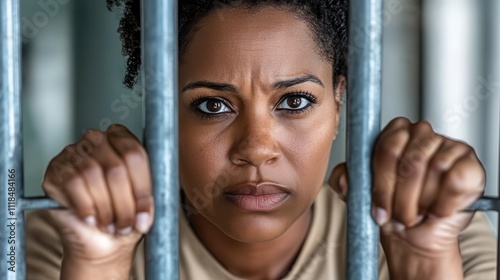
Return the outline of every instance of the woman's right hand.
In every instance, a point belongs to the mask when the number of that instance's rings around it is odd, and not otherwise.
[[[46,171],[42,185],[47,195],[64,206],[65,210],[49,210],[62,238],[65,258],[77,263],[106,264],[125,259],[132,259],[135,247],[143,234],[148,232],[153,220],[153,200],[150,173],[147,153],[139,141],[125,126],[113,125],[106,131],[88,130],[78,142],[68,146],[51,161]]]

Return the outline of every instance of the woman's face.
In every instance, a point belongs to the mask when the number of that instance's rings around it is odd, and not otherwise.
[[[201,20],[190,41],[179,70],[180,104],[180,182],[188,200],[201,215],[233,239],[246,242],[254,242],[271,240],[280,236],[309,209],[322,185],[328,163],[331,145],[335,137],[338,124],[339,112],[335,98],[340,98],[341,88],[334,94],[332,63],[320,55],[318,46],[308,25],[293,13],[272,7],[266,7],[257,10],[237,9],[226,9],[211,13]]]

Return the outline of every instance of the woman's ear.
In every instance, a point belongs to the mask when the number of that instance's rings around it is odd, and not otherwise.
[[[336,84],[334,91],[334,95],[335,103],[337,108],[335,116],[336,120],[335,125],[335,133],[333,138],[333,142],[335,140],[339,132],[340,126],[341,110],[342,110],[344,94],[345,94],[347,81],[345,76],[341,75],[340,75]]]
[[[335,101],[337,105],[337,110],[340,112],[342,108],[344,95],[346,90],[347,80],[345,76],[344,75],[340,75],[338,78],[334,92]]]

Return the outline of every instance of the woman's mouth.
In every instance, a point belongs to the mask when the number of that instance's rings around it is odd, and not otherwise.
[[[264,183],[256,184],[249,183],[227,188],[224,192],[224,197],[229,201],[245,211],[270,211],[277,208],[290,196],[290,192],[285,188],[275,184],[269,183]]]

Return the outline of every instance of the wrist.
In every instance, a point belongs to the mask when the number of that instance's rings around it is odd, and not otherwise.
[[[64,256],[62,262],[61,275],[60,279],[64,280],[97,279],[129,280],[129,277],[133,259],[133,254],[129,254],[127,253],[112,257],[92,260],[79,258],[70,254]]]
[[[461,260],[460,250],[457,243],[457,246],[443,252],[432,254],[430,253],[426,254],[419,252],[413,252],[410,250],[406,250],[399,248],[392,248],[388,250],[384,249],[386,255],[390,277],[393,280],[398,280],[402,279],[407,280],[418,280],[422,279],[431,280],[454,279],[463,279],[462,258]]]

